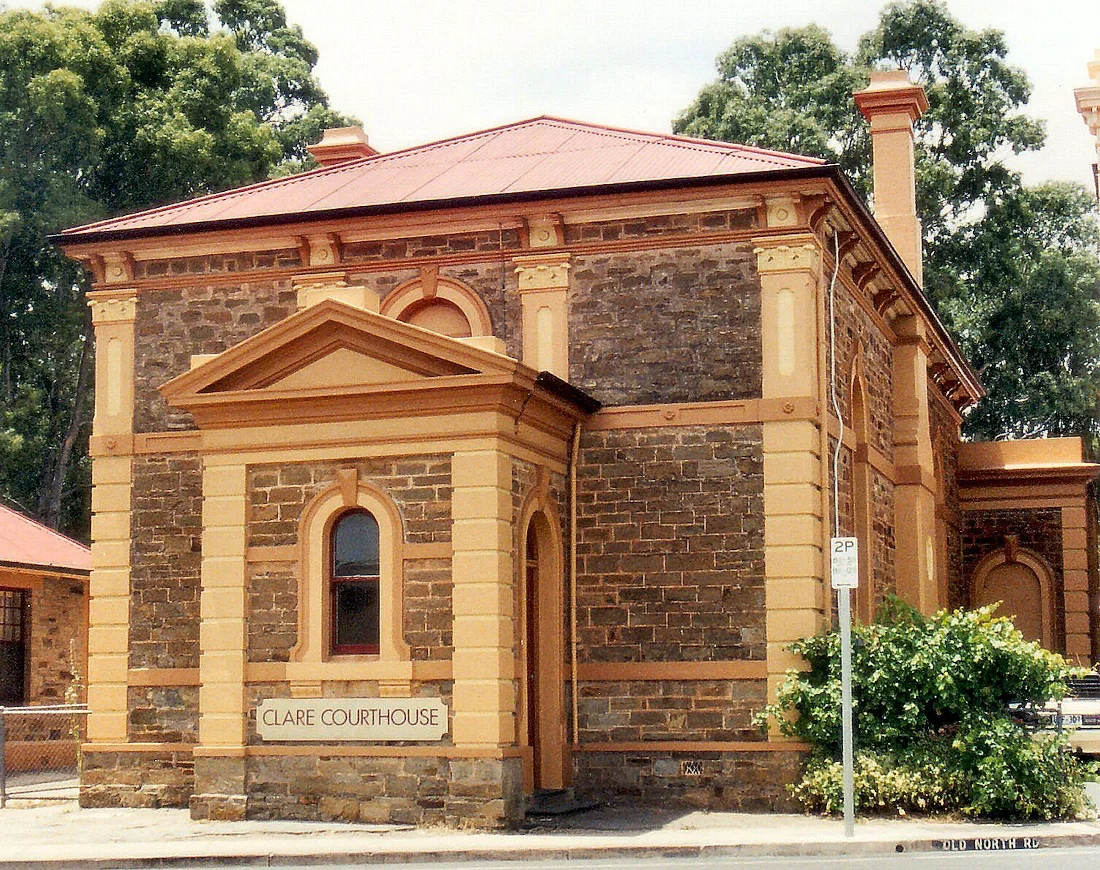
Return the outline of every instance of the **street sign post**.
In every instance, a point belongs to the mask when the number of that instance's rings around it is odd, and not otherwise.
[[[853,729],[852,716],[851,661],[851,621],[850,598],[851,590],[858,587],[858,540],[853,537],[834,537],[830,539],[831,562],[831,586],[837,590],[838,604],[838,618],[841,636],[842,742],[842,778],[845,837],[854,837]]]

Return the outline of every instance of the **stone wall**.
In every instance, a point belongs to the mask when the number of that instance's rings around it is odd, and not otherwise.
[[[295,312],[297,295],[289,280],[258,280],[226,285],[204,284],[197,275],[195,285],[174,289],[143,290],[139,298],[135,328],[135,380],[134,431],[141,432],[194,429],[193,420],[189,412],[169,407],[158,391],[159,387],[172,378],[189,370],[191,355],[219,353]],[[215,258],[195,258],[206,263]]]
[[[575,256],[572,260],[569,323],[570,381],[608,406],[673,402],[723,400],[758,397],[761,393],[760,289],[751,243],[727,243],[678,248]]]
[[[370,484],[384,491],[396,504],[405,525],[405,542],[410,544],[449,542],[451,534],[450,504],[451,496],[450,458],[446,455],[299,463],[258,464],[249,467],[248,485],[249,505],[248,546],[285,546],[298,544],[298,525],[305,507],[314,496],[337,483],[337,471],[342,468],[358,468],[360,482]]]
[[[663,680],[655,681],[625,680],[580,683],[578,689],[578,714],[581,743],[664,741],[753,741],[767,739],[753,722],[753,716],[766,705],[766,680]]]
[[[580,661],[680,661],[765,660],[762,431],[758,424],[735,427],[674,427],[655,429],[589,431],[583,434],[578,473],[578,629]]]
[[[29,594],[28,614],[27,687],[26,703],[34,706],[67,703],[66,692],[78,681],[77,695],[82,702],[86,697],[87,673],[87,580],[44,576],[40,587]],[[0,586],[5,585],[0,572]]]
[[[740,811],[798,811],[785,786],[798,780],[806,755],[798,751],[746,751],[732,752],[698,751],[679,752],[648,750],[644,752],[619,752],[585,751],[574,753],[575,784],[578,797],[606,802],[668,806],[680,804],[713,810]]]
[[[649,239],[654,239],[670,235],[694,235],[755,228],[758,224],[758,215],[756,209],[740,209],[686,214],[658,215],[632,218],[624,220],[571,224],[565,227],[565,244],[570,245],[581,243]]]
[[[415,661],[429,660],[438,661],[449,661],[453,653],[453,585],[450,558],[408,560],[404,562],[403,621],[404,637],[410,648],[410,658]]]
[[[85,808],[108,807],[133,807],[140,808],[187,807],[194,785],[194,763],[190,752],[165,751],[109,752],[85,751],[83,755],[79,799],[80,806]]]
[[[133,742],[198,743],[199,690],[197,686],[148,687],[130,686],[127,693],[128,709],[128,736]]]
[[[248,758],[246,763],[248,791],[246,816],[255,819],[291,819],[356,822],[383,824],[450,825],[489,828],[516,826],[522,819],[522,771],[520,758],[476,759],[425,756],[401,758],[318,756]]]
[[[134,456],[133,463],[131,566],[130,641],[129,666],[133,668],[197,668],[199,664],[199,611],[202,517],[202,469],[198,453],[178,453],[162,456]]]
[[[893,357],[891,344],[874,319],[856,300],[853,293],[839,280],[836,285],[836,384],[837,396],[846,426],[853,428],[856,424],[852,416],[852,379],[854,362],[858,355],[862,360],[862,371],[866,385],[865,399],[868,418],[868,444],[889,459],[894,458],[893,405]],[[825,329],[826,350],[828,354],[829,331]]]
[[[965,580],[963,566],[963,540],[960,525],[960,494],[958,476],[960,438],[958,425],[939,399],[934,395],[935,388],[930,384],[928,401],[934,469],[939,495],[937,502],[937,512],[944,523],[946,534],[946,579],[949,602],[961,602],[965,595]]]

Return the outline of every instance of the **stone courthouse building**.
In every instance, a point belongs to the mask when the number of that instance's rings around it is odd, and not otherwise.
[[[856,97],[874,132],[877,217],[873,218],[836,166],[794,155],[542,117],[398,152],[377,155],[359,130],[330,131],[313,150],[321,169],[66,231],[59,242],[95,276],[91,304],[97,337],[89,719],[81,792],[83,805],[189,805],[195,817],[272,817],[511,824],[536,790],[572,788],[580,795],[732,808],[778,805],[806,747],[760,732],[752,719],[796,660],[786,645],[830,625],[831,445],[840,439],[841,530],[861,538],[860,617],[893,592],[925,610],[1006,598],[1026,632],[1084,661],[1097,654],[1095,537],[1087,489],[1096,472],[1074,440],[1028,444],[960,445],[960,415],[983,395],[979,381],[921,293],[920,233],[914,210],[911,123],[926,105],[922,91],[887,73]],[[835,333],[837,413],[833,411],[829,336]]]

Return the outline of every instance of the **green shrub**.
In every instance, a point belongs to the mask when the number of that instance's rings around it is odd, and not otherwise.
[[[995,818],[1067,818],[1086,812],[1089,804],[1081,786],[1097,770],[1072,754],[1063,734],[1032,735],[1009,713],[1009,703],[1040,704],[1066,694],[1066,679],[1078,672],[1061,657],[1025,640],[1008,619],[993,616],[994,607],[938,613],[928,617],[893,599],[873,625],[853,625],[853,720],[855,736],[855,804],[866,812],[958,812],[969,816]],[[801,640],[791,646],[809,662],[808,672],[791,672],[762,718],[775,717],[783,733],[809,743],[813,751],[802,779],[791,791],[811,811],[838,812],[841,806],[840,639],[834,632]]]

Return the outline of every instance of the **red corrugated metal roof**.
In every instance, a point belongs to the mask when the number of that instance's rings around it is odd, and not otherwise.
[[[7,507],[0,505],[0,564],[12,564],[22,566],[32,566],[86,572],[91,571],[91,552],[89,548]]]
[[[675,136],[632,131],[545,116],[396,152],[370,157],[66,230],[60,238],[64,241],[90,233],[147,233],[158,230],[180,231],[190,226],[293,216],[311,217],[333,211],[628,184],[724,176],[820,166],[825,161],[751,147]]]

